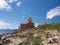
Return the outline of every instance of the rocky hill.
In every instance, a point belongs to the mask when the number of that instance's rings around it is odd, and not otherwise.
[[[19,32],[17,29],[15,32],[7,34],[1,35],[0,36],[0,45],[50,45],[48,44],[54,45],[52,44],[56,45],[60,44],[60,25],[57,23],[51,23],[53,24],[48,24],[40,25],[37,27],[29,29],[24,30]],[[17,32],[16,33],[16,31],[17,31]]]

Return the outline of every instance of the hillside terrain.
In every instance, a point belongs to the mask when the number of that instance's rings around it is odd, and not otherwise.
[[[32,32],[33,34],[32,34],[28,36],[28,39],[25,41],[21,43],[19,45],[59,45],[60,44],[60,40],[58,40],[58,39],[60,39],[60,23],[43,24],[43,25],[39,25],[39,26],[28,31]],[[49,43],[50,40],[49,40],[51,38],[51,39],[54,39],[56,37],[56,40],[58,40],[57,43],[56,42]],[[57,38],[59,38],[57,39]],[[48,34],[47,34],[48,33]]]
[[[40,25],[37,27],[33,28],[20,31],[20,33],[17,29],[15,32],[9,34],[1,35],[0,36],[0,45],[59,45],[60,43],[60,24],[58,23],[53,23],[51,24],[46,24]]]

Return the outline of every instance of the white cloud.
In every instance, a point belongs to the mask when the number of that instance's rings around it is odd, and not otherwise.
[[[12,9],[10,5],[4,0],[0,0],[0,10],[6,9],[7,10],[11,10]]]
[[[3,21],[1,19],[0,22],[0,29],[5,29],[9,28],[11,24]]]
[[[15,6],[20,6],[22,2],[19,2],[19,0],[0,0],[0,10],[1,10],[11,11],[13,9],[11,5],[9,4],[14,3],[17,5]]]
[[[9,0],[6,2],[10,3],[14,2],[14,0]]]
[[[35,23],[35,27],[39,26],[38,25],[38,23]]]
[[[51,19],[56,16],[60,16],[60,6],[58,6],[48,11],[47,14],[46,18],[49,19]]]
[[[17,1],[16,6],[20,6],[22,2],[18,2]]]
[[[0,20],[0,29],[18,29],[18,25],[9,23],[2,20]]]
[[[19,0],[14,0],[14,2],[17,2]]]
[[[8,4],[9,3],[17,2],[19,0],[7,0]]]

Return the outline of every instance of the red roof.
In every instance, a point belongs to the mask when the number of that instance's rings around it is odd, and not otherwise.
[[[28,22],[23,22],[20,24],[28,24]]]

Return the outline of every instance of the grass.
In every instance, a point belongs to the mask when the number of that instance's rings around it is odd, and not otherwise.
[[[38,30],[40,34],[42,31],[42,33],[46,30],[50,30],[50,29],[54,30],[55,29],[60,30],[60,24],[56,23],[52,23],[50,24],[46,24],[43,26],[39,26],[35,28],[32,28],[32,30]],[[42,45],[42,41],[40,36],[35,37],[32,35],[30,35],[26,41],[22,41],[24,42],[17,44],[20,45],[26,45],[27,44],[28,45],[32,43],[32,45]]]
[[[31,37],[30,35],[26,41],[19,44],[19,45],[24,45],[27,44],[25,45],[29,44],[28,45],[32,43],[32,45],[41,45],[42,41],[40,36],[38,37],[34,37],[32,34]],[[24,43],[25,44],[23,44],[23,43]]]

